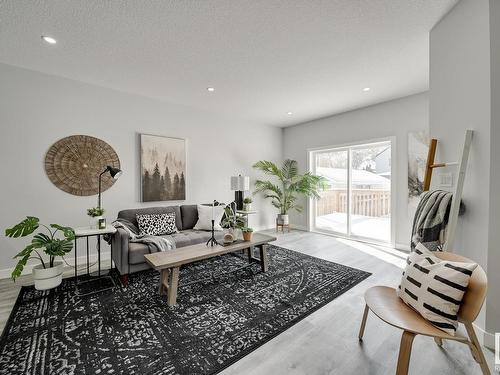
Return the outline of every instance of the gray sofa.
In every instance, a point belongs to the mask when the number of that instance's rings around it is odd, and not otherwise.
[[[211,231],[205,231],[195,230],[192,228],[196,225],[198,218],[198,214],[197,205],[183,205],[179,206],[154,207],[135,209],[131,209],[123,210],[118,213],[118,218],[128,220],[137,226],[136,214],[154,213],[157,214],[174,212],[176,216],[176,226],[179,232],[174,234],[170,235],[174,240],[177,248],[181,248],[190,245],[206,242],[211,236]],[[135,243],[129,243],[129,236],[125,230],[119,228],[112,238],[112,257],[120,274],[125,275],[150,268],[145,260],[144,255],[150,253],[149,247],[145,244]],[[223,235],[222,231],[216,231],[215,234],[218,240],[222,239]]]

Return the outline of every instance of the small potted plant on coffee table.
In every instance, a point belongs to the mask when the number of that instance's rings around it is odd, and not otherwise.
[[[18,277],[22,274],[23,269],[29,259],[36,259],[40,261],[39,265],[34,266],[32,272],[35,283],[36,290],[47,290],[58,286],[62,283],[63,262],[54,260],[58,256],[63,256],[72,250],[75,236],[73,228],[68,227],[64,227],[57,224],[51,224],[47,226],[39,223],[39,218],[29,216],[25,219],[11,228],[5,229],[5,236],[13,238],[25,237],[33,233],[41,226],[47,230],[44,232],[39,232],[34,235],[30,243],[13,258],[20,258],[11,276],[14,281]],[[48,256],[48,260],[41,257],[39,250],[44,252]],[[62,236],[56,237],[59,232]]]
[[[243,239],[246,241],[251,241],[252,237],[253,229],[249,227],[244,227],[243,229],[242,227]]]
[[[251,211],[252,207],[252,205],[251,205],[253,201],[251,197],[246,197],[243,201],[244,205],[243,206],[244,211]]]
[[[105,211],[103,208],[99,207],[92,207],[94,208],[89,208],[87,211],[88,217],[89,215],[92,219],[90,224],[91,228],[99,228],[99,223],[102,218],[103,220],[103,216]]]

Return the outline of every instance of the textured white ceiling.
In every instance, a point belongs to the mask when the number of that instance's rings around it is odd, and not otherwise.
[[[39,0],[0,0],[0,62],[14,65],[223,114],[239,119],[279,126],[286,126],[426,90],[428,86],[428,31],[455,4],[457,0],[224,0],[107,0]],[[41,41],[40,35],[50,35],[57,39],[57,45],[49,45]],[[206,91],[207,86],[215,86],[216,92],[211,94]],[[366,93],[361,90],[367,86],[373,89]]]

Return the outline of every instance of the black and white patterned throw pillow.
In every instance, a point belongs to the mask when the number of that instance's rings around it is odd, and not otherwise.
[[[477,267],[477,263],[466,263],[443,260],[437,257],[420,243],[416,247],[415,251],[410,254],[407,260],[407,265],[403,273],[401,283],[397,291],[398,296],[408,305],[414,309],[432,324],[438,328],[454,336],[458,325],[458,314],[464,293],[467,289],[472,272]]]
[[[163,214],[137,214],[136,217],[138,224],[139,230],[141,235],[151,235],[155,236],[172,234],[178,232],[175,223],[175,213],[165,213]]]

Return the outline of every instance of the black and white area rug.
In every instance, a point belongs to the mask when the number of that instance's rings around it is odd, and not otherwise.
[[[222,370],[368,277],[369,273],[271,245],[269,251],[269,271],[263,274],[258,263],[251,264],[243,257],[226,255],[181,268],[179,293],[176,307],[168,307],[164,296],[158,294],[159,274],[152,270],[133,274],[127,287],[118,286],[103,292],[85,296],[75,295],[74,279],[65,279],[59,288],[49,291],[37,291],[32,287],[23,287],[0,340],[0,374],[34,374],[38,375],[59,374],[213,374]]]

